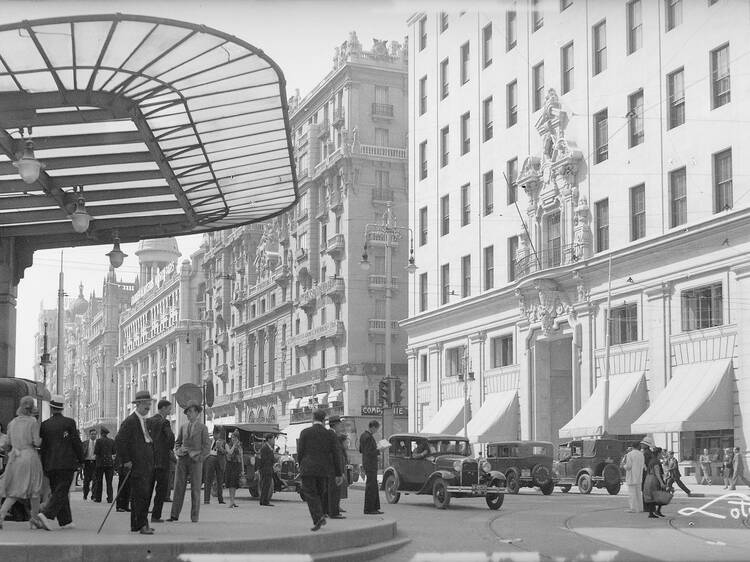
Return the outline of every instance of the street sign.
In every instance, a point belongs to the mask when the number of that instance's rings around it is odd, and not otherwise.
[[[380,406],[372,406],[363,405],[361,408],[361,415],[366,416],[382,416],[383,412],[383,408]]]
[[[393,414],[394,416],[403,417],[408,417],[408,408],[403,406],[393,406]]]

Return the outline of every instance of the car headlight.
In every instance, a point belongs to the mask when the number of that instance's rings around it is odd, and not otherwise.
[[[492,469],[491,463],[490,462],[485,460],[481,464],[481,470],[486,473],[489,473]]]
[[[462,466],[462,461],[461,461],[458,460],[453,463],[453,467],[456,472],[461,472]]]

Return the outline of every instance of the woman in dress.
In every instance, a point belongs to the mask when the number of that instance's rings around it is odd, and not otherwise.
[[[646,465],[646,476],[643,491],[645,503],[649,513],[648,518],[665,517],[661,512],[661,505],[656,503],[654,496],[654,492],[658,490],[662,490],[666,489],[661,461],[662,449],[655,446],[651,457]]]
[[[226,458],[225,487],[228,489],[230,498],[229,508],[239,507],[235,501],[236,490],[240,487],[240,475],[242,471],[242,444],[241,446],[239,431],[235,429],[228,440],[225,446],[226,450]]]
[[[32,415],[34,407],[34,397],[26,396],[21,399],[16,418],[11,421],[8,426],[8,442],[11,447],[7,466],[4,475],[5,499],[0,509],[0,530],[6,515],[16,501],[28,499],[31,505],[30,528],[43,528],[38,516],[40,505],[43,472],[40,458],[36,448],[41,445],[41,439],[39,433],[39,422]]]

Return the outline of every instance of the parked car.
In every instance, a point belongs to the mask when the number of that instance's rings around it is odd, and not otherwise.
[[[539,487],[544,495],[551,494],[557,482],[557,478],[553,472],[553,443],[541,441],[506,441],[488,443],[486,448],[487,458],[493,470],[503,473],[506,479],[506,488],[509,494],[518,494],[521,487]]]
[[[393,504],[398,502],[401,494],[415,494],[432,495],[435,508],[444,509],[448,507],[452,498],[477,497],[484,497],[488,507],[493,510],[499,509],[503,503],[505,490],[505,475],[492,469],[488,461],[480,461],[473,457],[471,445],[466,438],[451,435],[402,433],[390,436],[390,465],[384,470],[382,486],[388,503]]]
[[[561,444],[558,448],[558,455],[553,467],[558,479],[556,485],[560,487],[563,492],[568,492],[573,485],[578,486],[579,492],[583,494],[589,494],[594,487],[606,488],[610,495],[618,495],[624,478],[624,472],[620,467],[620,462],[624,452],[624,442],[612,439],[580,439]]]

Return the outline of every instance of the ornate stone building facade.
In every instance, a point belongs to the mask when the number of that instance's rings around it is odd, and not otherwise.
[[[718,464],[723,446],[738,445],[746,450],[749,437],[750,374],[743,366],[750,351],[743,293],[747,283],[750,207],[746,186],[732,180],[746,176],[747,137],[741,127],[727,125],[743,115],[746,101],[732,93],[743,91],[748,81],[728,54],[741,45],[750,25],[741,2],[659,4],[637,1],[626,3],[536,3],[526,11],[513,2],[502,3],[494,14],[415,14],[410,20],[410,40],[416,47],[410,58],[410,224],[418,233],[416,260],[420,270],[410,287],[410,309],[407,321],[411,428],[463,432],[462,410],[467,410],[467,432],[473,440],[517,438],[560,441],[583,436],[653,434],[659,445],[675,450],[686,463],[707,447]],[[656,11],[666,9],[672,25],[665,29]],[[604,418],[605,379],[609,379],[608,417]],[[710,32],[698,32],[709,16],[715,24]]]

